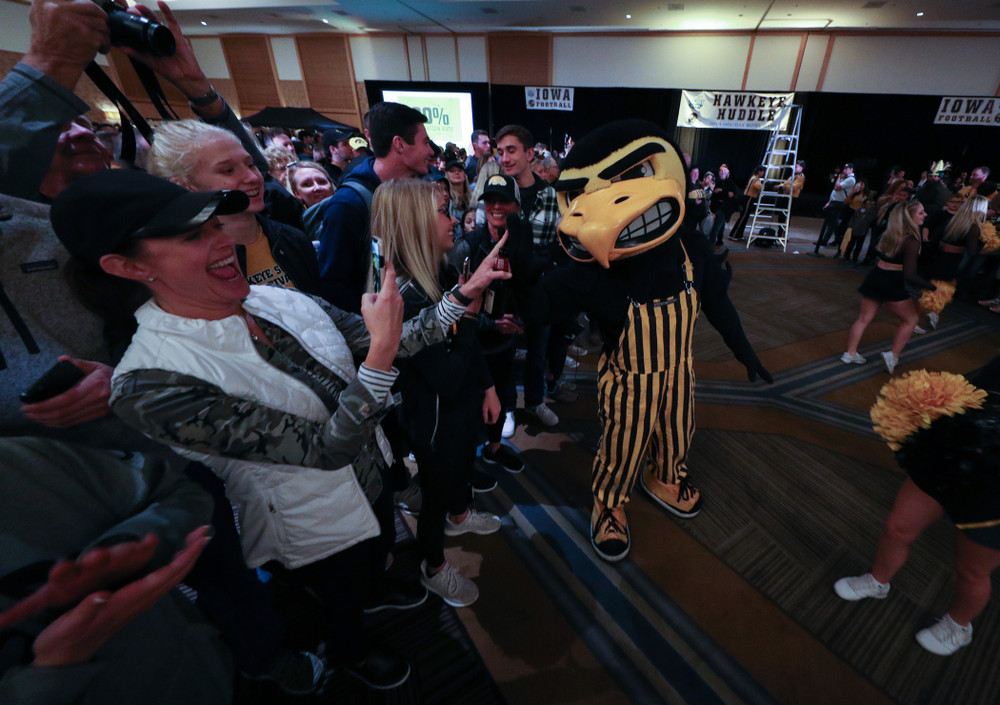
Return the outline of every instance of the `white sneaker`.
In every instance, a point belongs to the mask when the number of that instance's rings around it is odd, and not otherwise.
[[[506,414],[504,423],[501,434],[503,438],[510,438],[514,435],[516,427],[513,411],[508,411]]]
[[[555,426],[559,421],[558,416],[550,409],[543,402],[530,409],[531,413],[535,415],[539,422],[545,426]]]
[[[864,364],[867,359],[860,355],[860,353],[856,353],[852,355],[846,352],[839,358],[843,363],[848,364]]]
[[[838,596],[845,600],[855,601],[870,597],[876,599],[886,599],[890,590],[890,584],[878,582],[870,572],[860,576],[840,578],[834,585],[834,589]]]
[[[921,646],[928,651],[937,655],[945,656],[950,655],[972,642],[972,628],[971,624],[964,627],[959,625],[951,618],[950,614],[946,614],[933,626],[919,631],[916,635],[916,639]]]
[[[581,357],[587,355],[589,351],[581,346],[575,345],[570,345],[567,351],[569,355],[577,357]]]
[[[928,314],[928,321],[931,328],[936,330],[938,326],[939,320],[939,314],[932,312]]]
[[[575,369],[579,368],[580,364],[577,360],[569,356],[565,357],[564,367],[567,369]]]
[[[913,333],[917,335],[925,334],[927,331],[926,329],[918,325],[914,327]]]
[[[473,533],[481,535],[493,534],[501,528],[501,521],[498,516],[469,509],[465,520],[459,523],[453,523],[450,517],[446,517],[444,534],[448,536],[455,536],[467,533]]]
[[[895,368],[899,361],[899,359],[890,351],[880,353],[885,366],[890,375],[893,374]]]
[[[420,582],[431,592],[441,597],[445,603],[454,607],[464,607],[473,604],[479,596],[479,591],[474,582],[458,573],[457,569],[446,562],[441,570],[428,578],[427,573],[427,564],[424,560],[421,564],[421,573]]]

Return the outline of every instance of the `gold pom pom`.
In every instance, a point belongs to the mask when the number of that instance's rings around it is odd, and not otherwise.
[[[893,451],[900,450],[903,441],[917,430],[928,428],[934,420],[942,416],[959,414],[970,408],[981,409],[988,392],[972,385],[961,375],[945,372],[930,372],[926,370],[915,370],[907,373],[886,383],[879,392],[879,397],[870,412],[875,431],[885,440]]]
[[[995,226],[992,222],[986,221],[980,225],[980,240],[983,244],[982,253],[991,253],[1000,249],[1000,237],[997,236],[997,231]]]
[[[932,283],[936,286],[936,290],[925,290],[922,294],[918,301],[918,308],[921,313],[933,313],[940,314],[947,305],[953,298],[955,291],[955,283],[938,280],[932,280]]]

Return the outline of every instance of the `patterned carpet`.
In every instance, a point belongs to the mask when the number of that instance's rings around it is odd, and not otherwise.
[[[321,692],[307,696],[287,695],[270,682],[241,680],[235,702],[241,705],[271,705],[311,703],[337,705],[486,705],[503,705],[505,701],[455,611],[434,595],[429,595],[427,602],[417,608],[401,612],[385,611],[366,616],[365,632],[374,644],[386,646],[409,661],[412,673],[406,683],[392,691],[373,691],[343,671],[331,672]],[[286,593],[276,601],[289,630],[289,642],[297,648],[315,650],[322,636],[318,627],[320,606],[305,593]],[[396,521],[397,543],[393,551],[394,560],[390,575],[400,578],[417,579],[420,557],[410,529],[397,512]]]
[[[865,572],[902,477],[887,449],[873,433],[866,412],[887,376],[878,359],[896,326],[884,313],[868,329],[860,351],[871,360],[864,366],[845,366],[837,359],[844,348],[847,329],[856,316],[862,271],[831,261],[767,251],[732,253],[737,272],[731,291],[752,342],[775,377],[775,385],[751,384],[703,316],[696,334],[698,429],[689,465],[706,498],[706,509],[694,520],[658,519],[673,522],[891,700],[906,705],[929,704],[993,705],[1000,701],[1000,669],[995,668],[1000,641],[1000,609],[996,595],[977,622],[974,644],[948,659],[932,656],[917,645],[912,636],[946,610],[953,591],[953,528],[942,521],[919,538],[887,601],[848,604],[835,596],[831,586],[838,577]],[[561,421],[547,445],[558,450],[525,449],[528,472],[503,478],[489,508],[508,515],[504,536],[634,703],[778,702],[709,634],[692,622],[662,588],[666,577],[646,571],[649,536],[633,535],[633,557],[612,567],[594,558],[589,546],[588,472],[566,473],[567,458],[592,458],[599,430],[592,396],[594,355],[575,378],[583,394],[576,404],[558,406]],[[971,373],[1000,351],[1000,318],[969,304],[955,303],[942,316],[940,328],[910,341],[897,374],[921,367]],[[515,439],[523,449],[533,441],[520,434]],[[635,491],[632,506],[649,503]],[[792,679],[798,665],[787,663]]]

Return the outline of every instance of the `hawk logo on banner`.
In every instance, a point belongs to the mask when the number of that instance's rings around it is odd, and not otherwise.
[[[786,128],[789,112],[786,108],[792,104],[795,93],[764,93],[709,91],[690,91],[684,90],[678,115],[677,126],[699,128],[746,129],[774,130],[779,127]]]
[[[573,111],[573,88],[555,87],[525,87],[526,109]]]
[[[1000,99],[992,97],[943,97],[934,120],[934,124],[1000,126]]]

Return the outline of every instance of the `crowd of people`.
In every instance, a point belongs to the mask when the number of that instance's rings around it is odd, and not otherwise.
[[[5,702],[140,702],[156,691],[160,702],[217,703],[231,699],[233,666],[249,679],[270,679],[290,694],[314,692],[329,666],[347,671],[374,689],[395,689],[410,677],[410,664],[364,631],[365,613],[416,608],[432,594],[452,606],[469,606],[480,596],[475,582],[446,560],[446,537],[497,532],[502,518],[474,509],[474,495],[496,488],[496,478],[476,466],[518,474],[526,466],[508,440],[515,432],[519,381],[528,422],[551,428],[560,422],[551,404],[577,397],[563,373],[586,350],[572,344],[591,316],[603,339],[601,404],[605,435],[596,465],[593,546],[607,561],[623,559],[630,544],[623,506],[636,479],[657,504],[681,518],[698,514],[702,496],[687,476],[685,460],[694,429],[691,333],[701,307],[754,379],[772,380],[749,346],[726,290],[731,272],[713,252],[736,213],[731,239],[740,240],[763,184],[763,166],[740,188],[724,163],[713,173],[669,157],[670,143],[636,122],[634,139],[651,139],[679,184],[687,231],[653,254],[612,270],[569,268],[589,258],[559,226],[570,188],[559,182],[563,167],[579,183],[591,153],[551,150],[519,124],[471,134],[471,150],[431,142],[421,112],[401,104],[378,102],[364,117],[363,129],[335,127],[323,131],[249,130],[207,80],[166,2],[129,11],[164,23],[177,38],[176,54],[159,58],[127,50],[188,99],[196,119],[164,121],[134,162],[122,162],[120,135],[83,118],[90,108],[72,92],[89,61],[109,43],[106,14],[96,3],[33,4],[31,49],[0,83],[0,206],[4,222],[3,307],[12,327],[3,337],[0,459],[5,550],[0,561],[0,629],[5,629],[0,686]],[[883,302],[904,321],[885,360],[891,372],[918,320],[903,280],[933,289],[918,273],[923,242],[935,243],[930,279],[957,280],[961,292],[996,283],[996,261],[980,253],[980,226],[988,217],[989,169],[978,167],[942,202],[937,171],[915,193],[896,172],[878,203],[848,164],[836,177],[818,247],[872,237],[868,255],[879,260],[862,287],[862,314],[852,331],[844,362],[864,363],[857,349],[865,327]],[[622,429],[609,420],[647,371],[618,344],[641,327],[663,322],[682,327],[686,357],[676,365],[678,398],[660,388],[644,429]],[[326,659],[286,646],[285,625],[260,579],[262,575],[320,600]],[[418,576],[393,574],[394,503],[417,515]],[[805,180],[802,161],[782,189],[796,198]],[[181,580],[196,592],[194,604],[173,589]],[[646,447],[652,448],[656,467],[643,467]],[[633,447],[620,462],[611,446]],[[857,262],[861,244],[843,250]]]

